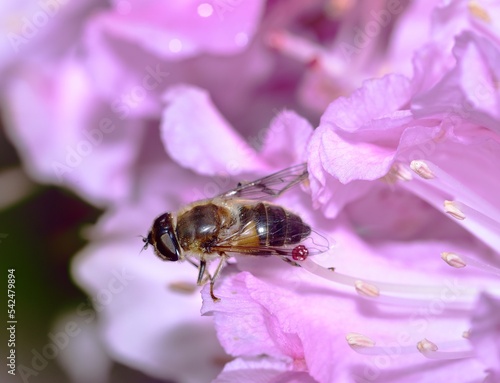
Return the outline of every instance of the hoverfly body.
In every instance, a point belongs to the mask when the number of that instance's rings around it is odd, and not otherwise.
[[[278,255],[288,262],[298,265],[287,257],[297,260],[304,260],[310,253],[311,249],[301,244],[312,232],[311,227],[297,215],[282,207],[267,201],[279,196],[294,186],[308,179],[307,164],[303,163],[280,171],[252,182],[240,184],[235,188],[213,198],[194,202],[174,213],[167,212],[156,218],[146,238],[143,238],[145,250],[150,244],[159,258],[166,261],[179,261],[186,260],[198,268],[198,286],[210,280],[210,294],[214,301],[220,300],[214,294],[214,284],[230,254],[238,254],[260,256]],[[208,272],[207,265],[215,259],[220,259],[213,276]]]

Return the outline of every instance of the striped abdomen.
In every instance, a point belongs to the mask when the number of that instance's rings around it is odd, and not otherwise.
[[[254,242],[254,245],[276,247],[289,245],[293,245],[299,243],[311,233],[311,228],[298,216],[290,212],[279,206],[261,202],[254,205],[245,205],[240,208],[240,224],[242,228],[245,227],[247,231],[250,230],[254,232],[253,239],[257,233],[258,238],[258,244]]]

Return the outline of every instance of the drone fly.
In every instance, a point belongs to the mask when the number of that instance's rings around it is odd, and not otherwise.
[[[193,202],[174,213],[167,212],[156,218],[148,235],[144,239],[146,249],[148,245],[153,246],[156,255],[166,261],[178,261],[187,260],[198,268],[198,286],[210,280],[210,293],[214,302],[219,300],[214,294],[214,284],[228,258],[233,254],[260,256],[278,255],[288,262],[295,264],[289,257],[296,261],[304,260],[310,253],[310,249],[301,243],[312,234],[311,227],[296,214],[283,207],[268,201],[281,195],[291,188],[307,180],[308,175],[307,164],[303,163],[283,170],[251,182],[240,184],[235,188],[213,198]],[[207,265],[218,258],[219,262],[213,276],[208,272]]]

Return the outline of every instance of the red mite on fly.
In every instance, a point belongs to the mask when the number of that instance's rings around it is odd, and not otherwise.
[[[252,182],[240,184],[235,188],[213,198],[194,202],[174,213],[167,212],[156,218],[146,238],[143,238],[145,250],[151,244],[157,256],[166,261],[179,261],[186,260],[198,268],[198,286],[210,281],[210,295],[215,302],[219,300],[214,293],[214,284],[228,258],[233,254],[260,256],[277,255],[289,263],[298,266],[295,261],[303,261],[311,254],[325,251],[327,247],[322,246],[311,253],[311,249],[300,243],[311,237],[312,228],[296,214],[283,207],[267,201],[281,195],[293,187],[308,179],[307,164],[303,163],[280,171]],[[212,276],[208,270],[208,265],[217,258],[220,262]]]

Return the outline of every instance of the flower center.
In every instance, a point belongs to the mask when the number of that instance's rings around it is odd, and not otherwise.
[[[410,168],[420,177],[412,177],[408,172],[408,167],[395,163],[387,181],[400,182],[409,190],[442,211],[477,236],[494,249],[500,248],[500,212],[472,189],[466,187],[431,161],[412,161]],[[434,308],[433,303],[439,302],[439,311],[448,310],[464,310],[469,313],[473,311],[476,298],[480,292],[480,287],[466,286],[456,280],[446,281],[444,285],[413,285],[389,283],[364,279],[340,273],[337,269],[323,267],[307,257],[303,260],[297,260],[300,266],[312,274],[335,283],[337,287],[354,291],[361,297],[378,303],[402,306],[415,306],[426,305]],[[376,341],[368,336],[357,333],[348,333],[346,339],[351,348],[360,354],[375,355],[392,353],[399,354],[407,354],[419,352],[428,359],[457,359],[473,357],[473,351],[467,339],[469,332],[464,331],[461,339],[434,342],[425,338],[412,345],[398,346],[397,350],[383,345],[378,345]],[[447,264],[457,269],[469,267],[500,278],[500,269],[477,259],[471,256],[444,251],[440,256]],[[452,196],[452,201],[443,196]],[[488,291],[493,293],[491,286]],[[499,294],[499,290],[493,292]]]

